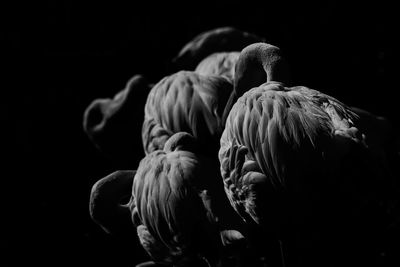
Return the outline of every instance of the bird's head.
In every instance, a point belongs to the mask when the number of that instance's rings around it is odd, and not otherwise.
[[[287,84],[290,80],[289,68],[282,54],[282,51],[277,47],[273,45],[265,43],[254,43],[244,48],[241,52],[235,67],[234,90],[238,97],[239,97],[252,88],[259,86],[264,83],[272,81],[275,81]]]
[[[267,82],[279,82],[286,85],[290,84],[290,73],[288,65],[282,54],[281,50],[276,46],[266,43],[258,42],[260,43],[254,43],[244,48],[241,52],[235,66],[235,71],[233,91],[225,107],[223,115],[223,125],[225,123],[230,111],[237,100],[246,92]]]
[[[184,132],[178,132],[169,138],[164,147],[164,151],[169,152],[178,151],[178,150],[182,151],[197,152],[199,148],[196,140],[191,134]]]
[[[131,202],[127,203],[127,198],[131,197],[131,190],[136,171],[127,170],[125,171],[116,171],[101,179],[94,184],[91,191],[90,196],[89,210],[92,220],[98,224],[105,232],[119,236],[133,236],[133,230],[134,230],[130,216],[130,208]]]

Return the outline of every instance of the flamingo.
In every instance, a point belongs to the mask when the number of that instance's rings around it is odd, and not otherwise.
[[[226,107],[226,103],[232,91],[232,80],[236,63],[240,50],[247,45],[263,39],[253,34],[241,31],[232,27],[222,27],[201,33],[183,47],[173,61],[184,69],[166,77],[154,86],[147,99],[145,110],[145,118],[142,130],[142,135],[144,150],[148,153],[161,148],[172,134],[182,131],[190,133],[210,152],[216,154],[219,147],[219,139],[224,126],[222,119],[223,113]],[[193,68],[193,71],[186,71]]]
[[[133,167],[131,162],[136,162],[143,157],[143,153],[138,153],[141,145],[140,142],[138,129],[142,125],[144,115],[143,110],[149,91],[155,85],[150,83],[141,75],[135,75],[128,82],[125,88],[119,92],[111,99],[96,99],[87,107],[84,113],[83,126],[85,132],[94,145],[106,155],[120,163],[126,162],[125,166]],[[211,54],[214,52],[224,50],[240,49],[249,43],[263,39],[253,34],[243,32],[231,27],[215,28],[199,35],[186,45],[182,49],[174,61],[179,62],[197,62],[203,59],[195,71],[203,76],[223,76],[231,81],[234,67],[239,52],[224,52]],[[137,160],[132,160],[132,151],[136,151]],[[130,157],[129,164],[126,160]]]
[[[144,263],[138,266],[158,266],[164,264],[179,266],[215,266],[219,262],[227,259],[232,255],[231,250],[246,249],[246,243],[244,237],[241,233],[241,224],[223,192],[222,180],[220,176],[218,161],[202,153],[197,141],[194,137],[187,133],[179,132],[170,137],[165,144],[164,149],[151,152],[142,159],[136,171],[117,171],[101,179],[93,186],[90,199],[90,214],[93,220],[98,224],[108,233],[116,235],[129,235],[133,240],[132,232],[136,227],[138,240],[153,261]]]
[[[152,258],[157,262],[172,264],[179,266],[185,264],[195,264],[194,262],[213,261],[214,253],[218,250],[219,234],[202,200],[202,195],[206,195],[210,184],[215,180],[215,172],[210,172],[216,168],[205,167],[209,164],[202,161],[196,154],[196,140],[187,133],[176,133],[166,143],[164,149],[155,151],[147,155],[140,163],[134,180],[132,192],[134,206],[132,214],[137,227],[138,235],[142,245]]]
[[[143,143],[146,154],[143,165],[139,166],[138,173],[144,165],[151,169],[158,162],[154,154],[173,152],[166,144],[172,144],[176,133],[186,132],[185,136],[191,134],[191,138],[177,138],[181,141],[188,140],[196,146],[196,156],[202,155],[202,162],[207,162],[208,176],[213,178],[200,195],[204,207],[195,205],[194,210],[206,209],[208,221],[220,231],[218,237],[224,248],[237,249],[244,246],[244,236],[236,229],[240,228],[240,224],[223,191],[222,181],[220,177],[217,153],[219,145],[219,139],[223,129],[221,118],[232,89],[230,74],[224,75],[225,72],[232,73],[232,69],[237,58],[236,54],[230,53],[225,56],[216,56],[217,60],[207,59],[200,66],[198,71],[182,71],[166,77],[153,87],[148,95],[144,111],[145,115],[142,130]],[[130,209],[132,214],[140,214],[132,210],[139,210],[136,201],[137,197],[132,197],[128,204],[121,206],[117,200],[121,198],[117,189],[122,187],[118,182],[124,183],[125,179],[121,173],[116,173],[102,179],[93,187],[91,197],[91,210],[92,218],[108,232],[112,233],[116,229],[112,225],[125,224],[130,224],[132,220],[138,225],[138,233],[143,246],[156,260],[169,263],[182,260],[175,259],[174,252],[167,250],[158,251],[158,242],[150,242],[154,235],[150,235],[147,226],[142,220],[148,221],[154,219],[150,216],[145,215],[141,219],[142,223],[138,223],[138,216],[134,216],[131,221],[126,219],[126,207]],[[230,71],[219,71],[218,66],[226,60]],[[160,229],[159,235],[166,234],[162,225],[154,224],[152,229]],[[166,198],[165,192],[153,196],[160,199]],[[157,205],[152,207],[154,212],[158,212],[163,208]],[[143,190],[141,189],[132,195],[138,196]],[[150,244],[156,244],[155,247],[146,247]],[[182,230],[177,229],[177,235]],[[157,184],[150,186],[156,188]],[[106,214],[112,214],[111,218]],[[187,200],[191,201],[192,197]],[[211,69],[211,73],[207,72]]]
[[[145,115],[142,130],[142,137],[144,149],[147,153],[157,150],[162,150],[165,143],[174,133],[181,132],[186,132],[192,135],[197,141],[202,146],[203,150],[216,155],[219,147],[219,139],[223,130],[222,115],[227,101],[232,91],[232,85],[229,80],[221,76],[205,76],[192,71],[180,71],[164,78],[152,88],[148,96],[145,108]]]
[[[362,257],[360,253],[374,253],[369,240],[379,240],[379,235],[375,230],[377,220],[373,218],[384,214],[382,204],[387,187],[385,173],[379,164],[374,161],[373,153],[366,143],[366,133],[361,131],[356,123],[358,116],[350,108],[333,97],[303,86],[288,87],[290,77],[286,63],[281,55],[279,48],[263,43],[257,43],[246,47],[241,53],[235,68],[234,88],[224,114],[225,128],[220,141],[219,159],[225,191],[232,206],[245,222],[254,225],[256,234],[253,238],[256,246],[265,247],[262,252],[272,266],[322,266],[329,260],[330,266],[346,266],[350,264],[368,264],[368,257]],[[346,263],[346,256],[350,258]]]

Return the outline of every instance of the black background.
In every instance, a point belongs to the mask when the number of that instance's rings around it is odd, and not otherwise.
[[[134,244],[107,235],[91,221],[88,212],[88,201],[91,186],[100,178],[115,170],[127,167],[102,156],[88,140],[82,129],[83,111],[94,98],[110,97],[123,88],[129,78],[138,72],[155,81],[170,73],[169,61],[187,41],[199,33],[219,26],[232,26],[266,37],[267,41],[282,48],[288,58],[296,85],[304,85],[330,94],[350,105],[354,105],[387,117],[398,126],[396,68],[394,41],[398,34],[394,7],[380,1],[374,3],[352,4],[335,1],[325,1],[319,4],[264,1],[260,2],[249,1],[208,3],[196,2],[163,5],[150,1],[140,5],[133,1],[121,3],[112,2],[104,3],[64,0],[33,4],[13,3],[1,9],[2,15],[3,39],[2,62],[7,70],[3,72],[4,90],[2,87],[1,113],[4,166],[1,180],[2,214],[1,251],[5,253],[0,262],[1,266],[17,266],[28,263],[50,266],[83,264],[87,266],[131,266],[143,258],[143,251],[135,249]]]

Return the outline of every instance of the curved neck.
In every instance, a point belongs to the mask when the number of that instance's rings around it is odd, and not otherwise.
[[[290,79],[289,69],[285,60],[284,60],[278,47],[265,43],[255,43],[248,46],[241,51],[239,58],[235,66],[234,89],[225,107],[222,118],[222,122],[224,126],[231,109],[238,99],[246,92],[255,87],[257,87],[264,83],[274,81],[285,83],[289,83]]]
[[[131,214],[128,206],[120,202],[125,198],[131,196],[133,181],[136,171],[117,171],[101,179],[93,185],[90,196],[90,202],[89,206],[91,218],[108,233],[118,235],[123,234],[127,234],[134,229],[131,219]]]
[[[246,47],[241,53],[237,62],[235,72],[234,89],[237,99],[250,89],[261,85],[266,82],[275,81],[285,83],[289,81],[289,70],[287,65],[281,54],[280,50],[278,47],[265,43],[256,43]]]

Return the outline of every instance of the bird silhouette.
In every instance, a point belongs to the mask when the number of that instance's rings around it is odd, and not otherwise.
[[[227,104],[226,113],[226,125],[221,139],[219,155],[225,190],[231,204],[244,221],[255,226],[254,246],[263,247],[261,254],[266,256],[270,266],[316,266],[324,265],[328,258],[330,266],[347,266],[353,264],[373,264],[371,260],[376,253],[374,243],[380,241],[379,230],[383,222],[372,218],[384,216],[384,208],[382,204],[387,186],[384,172],[374,159],[373,153],[366,143],[366,133],[361,132],[356,122],[358,116],[350,108],[333,97],[303,86],[287,87],[285,83],[289,80],[288,68],[278,48],[267,44],[259,43],[246,47],[240,55],[236,66],[233,92],[230,99],[231,109]],[[362,257],[367,251],[370,257]]]
[[[286,60],[283,55],[282,51],[277,47],[273,45],[265,43],[254,43],[245,47],[240,53],[239,57],[236,61],[235,68],[235,74],[233,82],[233,90],[227,103],[223,115],[223,123],[225,124],[226,119],[233,105],[235,104],[239,97],[252,88],[269,81],[280,81],[289,84],[291,81],[290,69]]]
[[[213,54],[203,60],[195,71],[181,71],[166,77],[154,86],[148,95],[144,110],[144,122],[142,128],[143,145],[147,156],[143,159],[133,182],[132,173],[116,172],[100,180],[92,189],[90,210],[92,217],[106,232],[113,233],[127,232],[132,230],[132,220],[137,225],[138,235],[144,247],[157,263],[151,262],[143,264],[148,265],[163,263],[186,265],[201,264],[206,263],[202,257],[211,258],[211,265],[220,257],[219,252],[230,258],[235,258],[233,254],[247,245],[240,231],[242,224],[230,205],[224,192],[217,154],[219,147],[219,140],[223,130],[222,117],[226,103],[232,91],[232,78],[234,74],[234,67],[238,57],[238,52],[221,53]],[[179,170],[184,170],[190,175],[201,164],[204,178],[201,183],[195,186],[200,192],[176,200],[188,204],[191,211],[201,217],[192,216],[196,223],[203,227],[214,229],[205,239],[183,240],[176,241],[165,226],[165,221],[161,220],[151,223],[154,219],[153,214],[147,214],[137,202],[152,203],[152,212],[159,213],[169,209],[173,213],[177,211],[184,221],[188,215],[180,215],[181,205],[177,206],[173,202],[169,208],[164,200],[167,196],[168,179],[160,185],[160,192],[153,192],[146,200],[147,189],[158,188],[157,180],[168,174],[171,180],[185,188],[188,178],[183,179],[180,173],[152,169],[156,166],[160,167],[164,163],[171,168],[175,163],[181,166]],[[117,96],[115,105],[108,102],[102,119],[99,124],[102,128],[108,120],[107,113],[113,115],[124,108],[131,110],[126,101],[119,101]],[[138,186],[128,204],[121,204],[121,198],[126,199],[126,189],[128,181]],[[188,236],[187,228],[173,228],[175,235]],[[127,208],[133,217],[127,220]],[[186,158],[191,159],[192,165],[186,165]],[[141,180],[150,182],[152,178],[155,182],[139,184]],[[156,204],[150,200],[159,198],[160,202]],[[161,237],[168,245],[159,242]],[[170,160],[171,155],[180,156]],[[190,219],[187,226],[192,228]],[[132,114],[125,113],[130,119]],[[169,161],[164,161],[166,154]],[[130,93],[125,91],[118,95]],[[96,107],[103,107],[97,103]],[[138,196],[144,196],[138,200]]]

